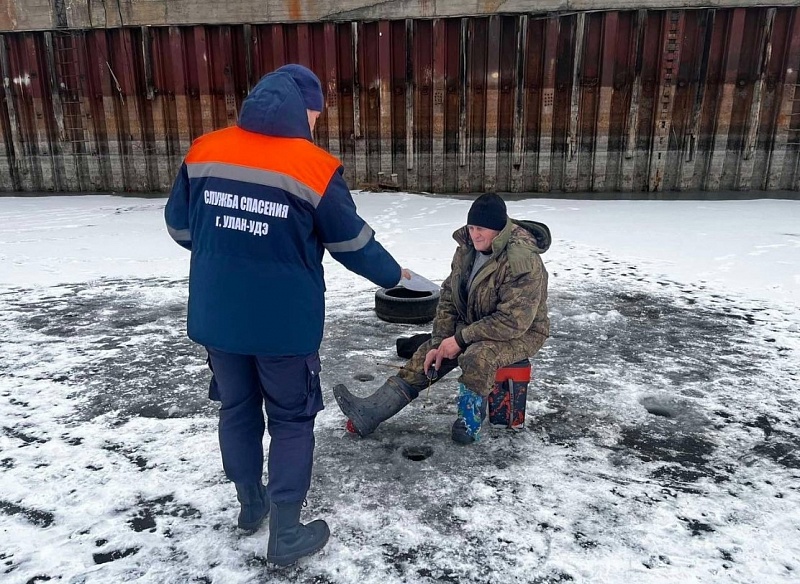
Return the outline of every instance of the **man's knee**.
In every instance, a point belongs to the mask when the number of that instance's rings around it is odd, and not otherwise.
[[[427,353],[434,348],[432,342],[428,340],[417,348],[413,355],[404,365],[397,374],[398,377],[413,387],[418,390],[427,385],[427,380],[424,370],[424,363]]]
[[[305,439],[313,435],[315,415],[309,416],[304,416],[306,415],[291,419],[282,419],[278,417],[269,417],[267,425],[271,438],[280,440]]]
[[[463,354],[458,359],[459,365],[464,373],[475,371],[494,370],[502,366],[502,357],[496,343],[476,342],[469,346]]]
[[[415,372],[423,373],[424,362],[428,352],[435,348],[432,340],[428,340],[417,349],[411,359],[406,363],[405,368]]]
[[[513,341],[505,342],[487,341],[473,343],[459,358],[459,365],[463,368],[475,368],[495,370],[512,364],[530,356],[524,345]]]
[[[467,349],[459,358],[459,364],[462,370],[461,380],[471,391],[487,396],[493,388],[495,375],[497,370],[518,360],[519,357],[515,358],[513,348],[508,344],[493,342],[478,342],[470,345]]]
[[[259,413],[263,416],[262,411],[263,400],[259,389],[248,394],[241,391],[227,393],[223,392],[221,395],[219,412],[228,415],[237,414],[245,414],[251,411]]]

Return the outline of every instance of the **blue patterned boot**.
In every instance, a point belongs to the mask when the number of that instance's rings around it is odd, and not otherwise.
[[[463,384],[459,384],[458,404],[458,419],[453,423],[451,434],[453,441],[463,444],[470,444],[478,441],[480,436],[480,431],[481,425],[486,415],[486,399],[466,388]]]

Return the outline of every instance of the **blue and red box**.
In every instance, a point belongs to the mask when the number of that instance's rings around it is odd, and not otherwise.
[[[491,424],[504,426],[510,428],[519,428],[523,426],[525,421],[527,391],[531,376],[531,362],[527,359],[520,361],[499,369],[496,374],[494,390],[488,395],[488,416]]]

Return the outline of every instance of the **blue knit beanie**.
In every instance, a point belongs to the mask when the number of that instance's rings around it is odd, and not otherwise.
[[[324,108],[324,98],[320,81],[316,75],[309,69],[299,64],[288,64],[277,69],[276,72],[286,73],[290,75],[297,85],[303,98],[306,109],[319,112],[322,112]]]

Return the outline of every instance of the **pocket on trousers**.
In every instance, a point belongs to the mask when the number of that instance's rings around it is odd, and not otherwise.
[[[306,399],[305,412],[306,416],[314,416],[324,408],[320,378],[321,364],[318,353],[307,356],[305,360],[306,365],[307,387],[308,390]]]
[[[212,374],[209,386],[208,399],[215,401],[222,401],[219,393],[219,389],[216,381],[211,363],[210,355],[207,352],[207,364]]]

